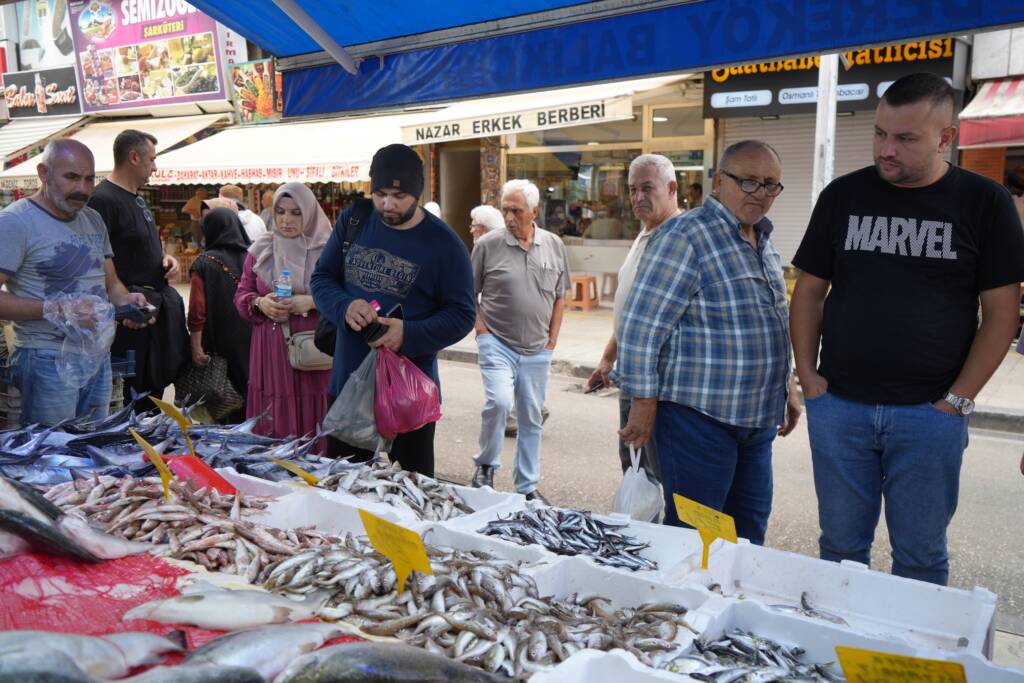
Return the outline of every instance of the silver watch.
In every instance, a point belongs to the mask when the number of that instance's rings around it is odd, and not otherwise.
[[[975,403],[972,399],[958,396],[950,392],[943,398],[946,402],[952,405],[961,416],[968,416],[974,411]]]

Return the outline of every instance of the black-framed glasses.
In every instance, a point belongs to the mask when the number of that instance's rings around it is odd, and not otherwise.
[[[754,179],[749,179],[741,178],[725,170],[720,170],[722,174],[734,180],[743,192],[749,194],[754,194],[764,187],[767,196],[772,197],[778,196],[783,190],[784,186],[780,183],[764,183]]]
[[[143,210],[144,217],[148,222],[152,223],[154,222],[152,214],[149,209],[144,198],[140,196],[136,195],[135,200],[136,204]]]

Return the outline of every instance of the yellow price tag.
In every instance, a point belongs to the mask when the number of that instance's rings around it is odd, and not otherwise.
[[[319,482],[319,478],[306,471],[295,463],[274,458],[269,459],[276,464],[298,476],[311,486],[315,486]]]
[[[681,521],[697,529],[703,543],[702,560],[701,569],[708,569],[709,550],[711,543],[717,538],[721,538],[729,542],[736,543],[737,539],[734,519],[729,515],[677,494],[673,494],[677,515]]]
[[[173,476],[160,454],[137,432],[133,429],[129,428],[130,433],[147,454],[150,460],[156,467],[163,483],[165,499],[170,500],[170,495],[169,484]]]
[[[913,681],[917,683],[966,683],[967,679],[963,665],[957,662],[944,661],[884,653],[841,646],[836,646],[837,657],[848,683],[884,683],[902,681]]]
[[[179,426],[184,434],[189,452],[191,455],[195,456],[194,449],[188,431],[191,421],[187,418],[173,405],[151,396],[151,400],[167,415],[173,419]]]
[[[415,532],[381,518],[360,508],[359,513],[372,545],[379,552],[387,557],[393,564],[398,582],[398,593],[404,591],[405,582],[413,570],[428,574],[433,574],[421,537]]]

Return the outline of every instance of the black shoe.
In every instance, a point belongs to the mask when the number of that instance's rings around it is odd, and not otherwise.
[[[539,489],[535,489],[535,490],[529,493],[525,494],[526,501],[535,501],[547,506],[551,506],[550,505],[549,501],[540,493]]]
[[[495,468],[494,466],[484,465],[478,465],[471,481],[472,487],[478,488],[484,486],[494,487],[493,480]]]
[[[550,415],[550,411],[545,407],[547,406],[542,406],[542,425],[545,424],[548,419]]]
[[[514,414],[510,413],[506,420],[505,433],[505,437],[516,437],[518,432],[517,420]]]

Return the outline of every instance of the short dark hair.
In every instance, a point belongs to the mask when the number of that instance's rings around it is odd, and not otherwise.
[[[948,103],[951,107],[955,107],[955,91],[945,78],[932,73],[923,72],[906,75],[893,82],[881,97],[889,105],[895,107],[908,105],[923,101],[929,101],[933,107]]]
[[[115,167],[127,162],[129,153],[133,150],[137,151],[140,155],[144,153],[149,143],[156,145],[157,141],[156,137],[148,133],[133,129],[126,129],[117,135],[114,142],[113,149]]]
[[[781,162],[781,158],[777,151],[768,143],[760,140],[749,139],[739,141],[730,145],[724,150],[717,168],[724,168],[732,157],[745,153],[753,151],[769,151]]]
[[[695,191],[698,193],[702,194],[703,190],[703,185],[700,183],[693,183],[688,185],[688,189]]]

